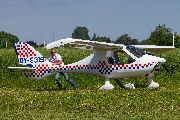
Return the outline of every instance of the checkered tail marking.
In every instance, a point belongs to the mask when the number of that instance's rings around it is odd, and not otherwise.
[[[50,71],[48,66],[49,66],[53,65],[49,62],[47,60],[46,62],[43,56],[31,46],[29,44],[22,42],[16,42],[18,43],[14,43],[14,46],[15,50],[19,63],[20,64],[32,67],[32,68],[36,68],[37,69],[33,72],[23,72],[23,77],[33,79],[41,79],[45,77],[49,76],[55,73],[55,72]]]

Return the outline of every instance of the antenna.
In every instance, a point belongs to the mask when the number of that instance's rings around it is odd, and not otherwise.
[[[45,39],[49,39],[45,37],[44,38],[44,49],[45,47]]]
[[[44,49],[45,47],[45,40],[46,36],[44,39]]]
[[[173,34],[173,48],[174,46],[174,32]]]
[[[52,42],[54,42],[54,34],[55,34],[53,29],[53,37]]]

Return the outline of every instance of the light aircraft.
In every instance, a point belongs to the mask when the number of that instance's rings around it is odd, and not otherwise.
[[[33,47],[26,43],[20,42],[14,43],[15,51],[20,65],[21,64],[29,67],[9,67],[9,69],[16,69],[29,70],[32,72],[22,72],[24,78],[36,79],[39,80],[59,72],[73,73],[77,73],[93,75],[105,78],[105,85],[98,89],[105,89],[107,90],[112,89],[115,87],[110,83],[110,79],[115,79],[119,86],[123,88],[133,89],[135,88],[133,84],[128,84],[124,85],[119,79],[139,78],[139,77],[146,78],[150,84],[145,88],[150,89],[154,89],[159,87],[159,84],[153,81],[151,77],[152,77],[157,73],[160,68],[160,65],[164,64],[167,61],[163,58],[150,55],[140,49],[148,49],[155,52],[160,50],[159,49],[165,50],[169,50],[175,48],[174,46],[166,46],[144,45],[137,45],[133,46],[129,45],[117,44],[101,42],[86,40],[67,38],[68,39],[62,39],[49,44],[47,44],[46,48],[49,49],[56,47],[61,47],[65,45],[71,45],[75,48],[87,50],[91,50],[95,51],[94,53],[80,61],[70,64],[61,66],[57,65],[53,66],[49,61],[45,61],[44,57],[37,51]]]

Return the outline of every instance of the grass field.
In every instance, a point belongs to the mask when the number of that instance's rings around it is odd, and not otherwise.
[[[123,80],[121,81],[125,84],[130,82],[135,85],[136,89],[134,90],[128,90],[120,89],[116,82],[112,78],[110,82],[115,86],[115,90],[98,90],[104,83],[104,78],[94,76],[71,73],[68,74],[71,79],[78,85],[79,89],[75,90],[69,83],[68,84],[62,76],[61,80],[64,88],[60,91],[55,81],[55,75],[50,76],[41,80],[26,79],[21,76],[21,70],[11,70],[6,68],[8,67],[23,66],[18,64],[18,61],[15,53],[13,49],[0,49],[0,77],[0,119],[101,119],[170,119],[180,119],[180,80],[179,82],[180,74],[180,49],[176,49],[165,53],[161,56],[167,60],[166,65],[171,72],[171,74],[166,72],[162,67],[158,74],[153,77],[153,81],[160,83],[160,88],[153,90],[146,90],[145,88],[149,83],[144,79],[139,78],[135,79]],[[56,52],[61,55],[64,63],[67,64],[80,60],[94,52],[90,51],[85,51],[77,49],[56,49]],[[49,57],[51,51],[41,48],[36,49],[45,57]]]

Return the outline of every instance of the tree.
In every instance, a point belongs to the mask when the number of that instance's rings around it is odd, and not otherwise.
[[[96,35],[95,32],[91,40],[92,41],[97,41]]]
[[[35,43],[37,42],[31,41],[27,41],[26,43],[34,47],[38,47],[39,46]]]
[[[44,44],[42,44],[37,47],[44,47]]]
[[[148,45],[149,44],[147,40],[141,40],[143,41],[139,42],[139,45]]]
[[[8,47],[13,47],[13,43],[15,43],[19,41],[19,38],[17,36],[13,35],[10,33],[4,32],[6,31],[1,31],[0,34],[0,48],[5,48],[6,46],[6,40],[7,42],[7,47],[10,48]]]
[[[148,43],[153,45],[166,46],[172,46],[173,40],[172,40],[173,38],[172,29],[168,28],[167,29],[164,23],[161,27],[160,23],[158,27],[157,25],[156,28],[153,32],[152,31],[150,37],[147,39]]]
[[[81,27],[77,26],[73,31],[72,36],[73,39],[79,39],[86,40],[90,40],[90,38],[88,34],[88,30],[89,31],[86,27]]]
[[[111,43],[111,41],[109,37],[106,39],[107,44],[108,43]]]
[[[180,47],[180,35],[176,34],[178,33],[176,31],[174,34],[174,45],[177,49],[178,48]]]
[[[94,32],[93,38],[90,40],[95,41],[102,42],[111,43],[111,41],[109,37],[100,37],[98,36],[97,38],[95,33]]]
[[[130,40],[129,44],[132,45],[138,45],[139,43],[138,39],[133,39],[131,40]]]
[[[99,35],[96,39],[96,41],[101,42],[107,42],[107,38],[105,37],[99,37]]]
[[[131,40],[132,40],[130,36],[127,35],[129,34],[125,34],[123,35],[118,38],[117,39],[114,43],[116,44],[120,44],[129,45]]]

